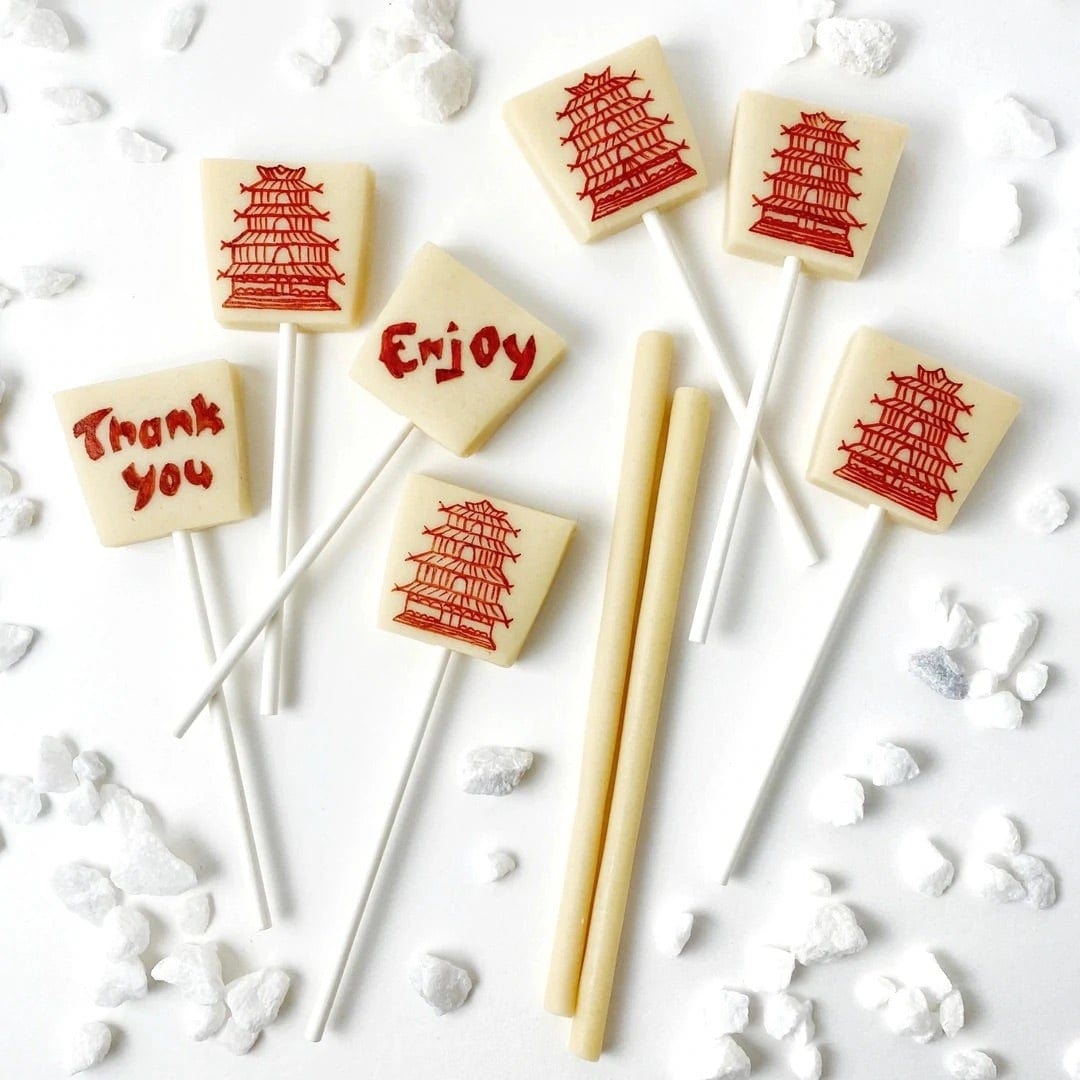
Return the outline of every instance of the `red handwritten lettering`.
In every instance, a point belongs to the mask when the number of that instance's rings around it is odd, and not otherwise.
[[[181,481],[181,475],[179,467],[174,463],[170,462],[162,468],[160,480],[160,489],[163,494],[168,497],[174,496],[179,489]]]
[[[514,366],[514,370],[510,381],[523,381],[531,371],[536,355],[536,340],[531,334],[523,349],[519,347],[516,334],[511,334],[503,340],[503,347]]]
[[[111,408],[104,408],[90,413],[76,422],[73,428],[73,435],[74,439],[84,438],[84,448],[90,460],[97,460],[104,456],[105,452],[104,448],[96,433],[98,427],[103,419],[111,412]]]
[[[213,479],[213,473],[209,464],[204,461],[200,462],[200,466],[197,470],[193,460],[189,459],[184,464],[184,478],[191,484],[207,489],[211,486]]]
[[[532,334],[522,346],[516,332],[502,337],[498,328],[490,324],[481,327],[468,338],[464,335],[458,336],[459,325],[451,319],[443,336],[435,338],[425,337],[415,342],[416,355],[410,357],[408,338],[417,333],[417,323],[403,322],[388,325],[381,334],[379,360],[393,378],[400,379],[431,364],[437,386],[466,375],[463,359],[467,340],[469,353],[478,370],[491,369],[501,352],[510,366],[509,381],[523,381],[531,374],[536,358],[538,344]],[[446,366],[438,367],[433,362],[447,360]]]
[[[162,426],[160,418],[152,418],[143,421],[139,428],[139,440],[142,446],[147,449],[153,449],[162,445]]]
[[[144,476],[140,476],[134,464],[129,464],[122,472],[122,477],[129,488],[137,493],[135,503],[133,508],[136,512],[142,510],[150,501],[155,490],[156,468],[152,464]]]
[[[121,451],[120,437],[127,439],[129,447],[134,446],[137,440],[137,433],[136,426],[131,420],[118,420],[115,416],[110,418],[109,427],[109,442],[114,453]]]
[[[477,365],[482,369],[487,368],[495,358],[500,346],[500,339],[498,331],[494,326],[489,325],[482,328],[475,334],[470,343],[470,350]]]
[[[382,332],[379,359],[394,378],[401,379],[408,373],[416,369],[418,365],[418,360],[401,361],[400,355],[404,350],[404,343],[398,339],[403,335],[411,335],[416,333],[417,324],[413,322],[403,322],[390,325]]]
[[[177,430],[182,430],[189,436],[193,435],[193,420],[188,410],[174,409],[167,414],[165,420],[167,433],[171,439],[175,439]]]
[[[220,407],[215,403],[207,404],[204,395],[200,393],[191,400],[195,416],[195,432],[196,438],[205,431],[209,431],[212,435],[216,435],[224,429],[224,423],[219,417]]]

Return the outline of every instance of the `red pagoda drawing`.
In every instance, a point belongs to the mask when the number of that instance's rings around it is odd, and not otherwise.
[[[761,215],[750,231],[850,257],[854,255],[849,236],[851,229],[866,227],[848,209],[849,202],[861,196],[850,185],[850,177],[862,174],[862,169],[847,163],[848,152],[859,150],[859,140],[852,139],[841,130],[847,121],[833,119],[820,110],[815,113],[801,113],[801,122],[790,126],[781,125],[781,133],[788,138],[788,146],[772,150],[772,157],[778,159],[779,169],[763,174],[772,186],[772,192],[764,198],[753,197],[754,206],[761,208]]]
[[[696,170],[682,160],[681,154],[690,148],[685,141],[676,142],[666,136],[664,129],[673,123],[669,115],[659,117],[650,115],[648,107],[654,100],[651,90],[636,96],[629,87],[641,79],[634,71],[630,75],[612,76],[610,65],[597,75],[585,74],[581,82],[566,89],[570,96],[567,107],[556,114],[558,120],[570,119],[572,127],[560,143],[573,145],[577,155],[568,169],[581,172],[586,180],[578,199],[591,199],[593,207],[592,220],[600,219],[696,175]]]
[[[314,223],[329,221],[331,215],[312,204],[312,196],[323,193],[323,185],[304,181],[305,167],[258,165],[259,180],[240,186],[241,193],[251,198],[247,206],[234,212],[235,220],[244,222],[244,230],[232,240],[221,241],[221,248],[230,252],[230,265],[217,276],[231,281],[231,293],[222,306],[229,308],[270,308],[308,311],[339,310],[340,305],[328,294],[331,282],[343,284],[345,279],[330,262],[330,253],[338,251],[338,241],[314,231]]]
[[[971,415],[973,406],[962,401],[958,395],[963,384],[949,380],[943,367],[930,371],[919,364],[916,375],[899,376],[891,372],[888,380],[894,384],[894,395],[883,400],[875,393],[871,403],[881,407],[881,415],[875,423],[865,424],[860,420],[855,425],[862,435],[857,443],[841,443],[838,449],[849,454],[847,464],[834,471],[836,475],[905,507],[917,514],[933,520],[937,520],[937,503],[942,494],[952,499],[957,491],[948,484],[946,473],[960,468],[962,463],[953,460],[945,449],[950,439],[966,440],[967,434],[959,429],[956,420],[960,413]]]
[[[406,595],[404,610],[395,617],[395,621],[491,650],[496,648],[492,632],[497,623],[508,627],[511,621],[500,601],[503,594],[514,588],[502,568],[507,559],[515,563],[519,556],[507,544],[507,537],[518,535],[520,531],[509,522],[507,514],[485,499],[478,502],[466,502],[448,506],[440,502],[439,511],[447,517],[444,524],[423,530],[424,535],[432,538],[433,546],[426,552],[409,555],[407,561],[417,564],[416,578],[407,585],[395,585],[394,591]]]

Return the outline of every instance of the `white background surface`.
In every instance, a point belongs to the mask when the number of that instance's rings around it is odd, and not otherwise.
[[[0,867],[0,1076],[29,1080],[55,1076],[60,1032],[101,1013],[119,1034],[100,1080],[118,1077],[658,1077],[689,995],[710,975],[737,982],[744,943],[763,938],[786,871],[803,862],[831,873],[872,938],[862,957],[799,974],[792,990],[815,997],[829,1076],[855,1079],[938,1075],[943,1048],[898,1041],[851,1002],[850,985],[861,972],[887,970],[907,944],[937,947],[968,996],[970,1025],[957,1042],[991,1049],[1009,1077],[1053,1077],[1064,1045],[1078,1034],[1076,763],[1076,524],[1047,539],[1023,532],[1014,508],[1033,484],[1076,485],[1077,346],[1044,262],[1080,207],[1073,145],[1080,10],[1062,0],[846,7],[846,13],[892,17],[901,38],[893,71],[877,82],[844,75],[817,58],[778,68],[786,4],[690,4],[463,1],[459,46],[477,62],[473,103],[443,128],[399,120],[388,92],[363,74],[353,39],[320,90],[298,90],[274,66],[305,21],[307,5],[214,3],[188,52],[163,58],[149,43],[161,5],[60,5],[74,33],[71,51],[56,56],[0,41],[8,115],[0,117],[0,279],[16,285],[20,264],[67,266],[82,279],[54,302],[15,301],[0,316],[0,374],[8,380],[0,450],[42,509],[38,526],[0,548],[0,617],[39,628],[33,652],[0,682],[0,771],[31,772],[38,735],[59,732],[110,757],[116,779],[153,803],[175,848],[196,862],[214,895],[227,977],[272,962],[291,970],[295,986],[280,1021],[246,1060],[185,1039],[178,994],[161,988],[109,1015],[86,1004],[97,950],[92,929],[58,906],[46,880],[67,858],[105,859],[102,829],[67,826],[56,806],[33,827],[4,826]],[[768,421],[773,444],[790,477],[800,475],[833,368],[852,329],[867,322],[1020,394],[1026,410],[946,538],[889,530],[831,659],[750,857],[729,889],[717,887],[710,854],[742,810],[857,525],[858,509],[799,483],[799,496],[830,559],[809,573],[793,570],[757,481],[752,481],[717,627],[707,648],[676,646],[604,1059],[590,1066],[567,1056],[566,1025],[539,1007],[569,830],[634,340],[647,327],[678,335],[678,380],[713,387],[707,367],[637,228],[588,249],[572,242],[503,129],[498,108],[512,94],[653,31],[664,41],[712,172],[712,189],[670,219],[707,289],[721,335],[747,382],[769,322],[776,271],[721,252],[722,189],[733,104],[745,85],[881,113],[911,123],[911,141],[863,281],[801,283]],[[565,363],[476,458],[465,463],[420,440],[395,462],[291,604],[290,709],[275,721],[254,718],[257,666],[250,658],[230,686],[270,871],[275,928],[254,936],[223,802],[217,747],[203,722],[179,745],[167,732],[200,667],[168,541],[109,551],[97,545],[51,410],[53,390],[218,355],[245,366],[256,518],[198,538],[222,628],[234,627],[264,585],[274,342],[270,335],[223,331],[209,317],[196,172],[200,156],[361,158],[378,173],[378,226],[368,318],[380,308],[417,245],[434,239],[563,333],[571,347]],[[437,654],[372,627],[396,487],[413,469],[579,518],[580,531],[521,662],[508,672],[477,662],[457,664],[341,1007],[322,1045],[303,1042],[302,1027],[359,878]],[[1045,617],[1036,653],[1053,665],[1052,685],[1018,733],[980,732],[902,671],[912,635],[909,594],[924,582],[952,584],[980,618],[1022,603]],[[395,418],[343,376],[360,334],[303,341],[294,535],[304,537],[395,426]],[[896,845],[907,828],[924,828],[962,864],[975,816],[993,806],[1018,815],[1030,845],[1061,873],[1061,902],[1049,912],[984,905],[959,884],[936,902],[903,890],[895,868]],[[925,774],[907,788],[870,792],[864,824],[839,832],[807,820],[809,790],[828,769],[857,769],[860,745],[876,737],[899,740],[919,754]],[[1010,91],[1055,122],[1062,149],[1045,161],[983,163],[963,143],[964,109]],[[964,247],[956,224],[973,185],[997,177],[1019,184],[1025,232],[1010,250],[985,254]],[[456,760],[483,741],[533,748],[538,765],[512,798],[485,801],[457,791]],[[406,959],[419,947],[462,961],[477,977],[467,1008],[437,1019],[407,985]],[[718,397],[679,627],[685,628],[735,433]],[[72,129],[51,126],[39,89],[82,84],[108,101],[108,118]],[[698,930],[683,959],[660,959],[649,936],[652,913],[672,899],[698,911]],[[130,166],[113,151],[111,128],[126,122],[174,148],[162,166]],[[521,869],[496,887],[473,883],[468,856],[489,843],[515,851]],[[780,1049],[757,1028],[745,1040],[758,1076],[786,1076]],[[360,2],[338,11],[354,34],[376,8]],[[151,961],[177,940],[157,921]]]

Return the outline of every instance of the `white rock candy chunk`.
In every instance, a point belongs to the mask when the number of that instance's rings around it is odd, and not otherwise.
[[[762,1021],[767,1034],[777,1040],[791,1038],[798,1043],[805,1044],[814,1037],[813,1002],[800,999],[788,993],[776,993],[766,997],[763,1004]]]
[[[37,6],[37,0],[0,0],[0,37],[8,37],[12,35],[19,23],[25,19]]]
[[[184,935],[197,936],[204,934],[209,926],[211,918],[211,899],[209,894],[204,891],[183,896],[178,903],[176,910],[178,927]]]
[[[901,841],[899,849],[899,863],[901,878],[909,887],[928,897],[939,897],[951,886],[955,872],[954,866],[927,837],[920,834],[910,834]]]
[[[715,1040],[681,1038],[676,1041],[669,1064],[669,1074],[672,1080],[748,1080],[751,1073],[751,1062],[742,1047],[728,1034]]]
[[[15,477],[12,471],[2,463],[0,463],[0,498],[5,498],[13,493],[15,486]],[[6,306],[7,301],[0,294],[0,307]],[[10,300],[10,291],[8,298]]]
[[[931,1008],[937,1008],[945,996],[954,989],[952,982],[933,953],[928,950],[918,949],[908,953],[902,958],[900,974],[901,979],[907,986],[914,986],[922,990]]]
[[[80,88],[74,87],[50,87],[42,90],[42,97],[56,109],[55,119],[58,124],[67,125],[91,121],[100,117],[104,111],[104,106],[94,95]]]
[[[1066,522],[1070,509],[1068,501],[1062,492],[1055,488],[1045,487],[1033,493],[1019,507],[1019,518],[1022,525],[1032,532],[1043,535],[1052,533]]]
[[[835,9],[835,0],[800,0],[798,7],[798,13],[801,18],[813,22],[833,16]]]
[[[409,982],[412,986],[435,1012],[440,1015],[458,1008],[465,1002],[472,988],[472,980],[465,969],[446,960],[430,954],[418,954],[411,960],[408,971]]]
[[[62,1067],[67,1075],[74,1075],[94,1067],[102,1062],[110,1052],[112,1039],[110,1026],[100,1022],[93,1022],[78,1027],[70,1034],[62,1056]]]
[[[943,647],[939,646],[932,649],[918,651],[911,654],[908,660],[908,670],[938,694],[950,700],[960,700],[967,696],[968,688],[967,678],[963,670],[953,657]]]
[[[854,998],[859,1006],[870,1011],[875,1011],[884,1007],[892,996],[897,990],[897,985],[893,980],[881,975],[867,974],[856,981],[854,988]]]
[[[35,777],[35,783],[39,791],[50,793],[65,793],[74,790],[79,784],[73,769],[73,753],[63,741],[52,736],[44,736],[40,739]]]
[[[33,525],[36,513],[36,506],[31,500],[21,497],[11,497],[0,504],[0,539],[9,538],[25,531]]]
[[[789,877],[789,883],[794,891],[815,896],[829,896],[832,892],[832,883],[828,876],[820,871],[803,867],[798,867],[792,871]]]
[[[160,960],[151,971],[152,978],[176,986],[188,1001],[200,1005],[213,1005],[225,999],[225,988],[222,980],[221,967],[216,945],[188,942],[179,946],[174,953]]]
[[[817,785],[811,795],[810,804],[810,812],[817,820],[838,827],[848,826],[863,820],[865,793],[861,782],[853,777],[837,774],[826,778]]]
[[[693,999],[689,1013],[694,1035],[700,1035],[713,1042],[727,1035],[744,1032],[749,1023],[749,999],[746,994],[726,987],[720,980],[712,980],[700,989]]]
[[[9,821],[15,824],[31,824],[41,814],[42,804],[40,795],[29,777],[0,775],[0,810]]]
[[[58,51],[65,51],[69,44],[69,37],[63,21],[57,12],[46,8],[35,8],[17,23],[14,32],[15,39],[24,45]]]
[[[808,913],[793,949],[796,960],[803,965],[831,962],[855,954],[866,947],[867,939],[853,912],[847,905],[833,900],[816,906]]]
[[[46,299],[63,293],[78,279],[76,274],[41,266],[24,266],[21,271],[23,294],[32,299]]]
[[[1013,855],[1022,851],[1022,841],[1018,826],[1013,820],[1002,814],[993,812],[985,814],[978,820],[974,832],[974,842],[976,850],[982,853]]]
[[[445,42],[452,40],[454,32],[453,22],[457,9],[457,0],[391,0],[384,19],[385,23],[391,26],[405,28],[416,28],[423,32],[437,36]]]
[[[1062,1067],[1068,1079],[1069,1080],[1080,1080],[1080,1038],[1069,1045],[1064,1054],[1062,1060]]]
[[[971,114],[968,124],[968,137],[973,148],[987,157],[999,157],[1033,159],[1043,157],[1055,150],[1056,141],[1052,125],[1046,120],[1038,116],[1015,98],[1006,96]]]
[[[833,17],[821,20],[816,26],[816,43],[830,63],[848,72],[865,76],[879,76],[885,73],[889,68],[897,35],[888,23],[878,19]]]
[[[965,703],[964,710],[968,719],[978,726],[990,729],[1007,730],[1014,730],[1020,727],[1023,721],[1023,710],[1022,703],[1011,691],[1001,690],[986,696],[975,698],[969,697]]]
[[[669,958],[677,958],[682,952],[693,933],[694,917],[693,912],[665,908],[659,912],[653,921],[653,939],[658,952]]]
[[[743,964],[743,979],[748,988],[758,992],[769,993],[784,990],[789,986],[793,975],[795,958],[790,950],[775,946],[750,944],[745,950]]]
[[[200,12],[198,4],[177,4],[167,11],[162,22],[159,40],[160,47],[166,51],[179,52],[187,47],[199,22]]]
[[[98,1007],[114,1008],[129,1000],[136,1000],[145,997],[147,992],[147,978],[145,969],[140,959],[129,959],[108,964],[102,972],[94,991],[93,1000]]]
[[[31,627],[18,624],[0,623],[0,672],[4,672],[15,666],[25,655],[33,641],[34,631]]]
[[[1015,676],[1015,688],[1017,697],[1022,701],[1029,702],[1039,697],[1047,685],[1049,673],[1048,665],[1037,661],[1021,665]]]
[[[1042,859],[1032,855],[1020,853],[1009,859],[1009,866],[1014,876],[1018,879],[1025,889],[1024,902],[1037,909],[1043,909],[1052,906],[1056,901],[1056,882],[1053,874]]]
[[[822,1059],[820,1049],[813,1045],[794,1046],[788,1053],[788,1067],[797,1080],[820,1080],[822,1072]]]
[[[188,1002],[184,1007],[184,1028],[187,1034],[195,1041],[204,1041],[219,1032],[227,1020],[227,1007],[223,1001],[210,1005],[200,1005]]]
[[[968,698],[980,698],[987,697],[995,692],[997,685],[997,677],[990,669],[982,668],[973,673],[969,680]]]
[[[95,785],[87,780],[80,780],[75,791],[64,805],[64,813],[67,819],[72,823],[79,826],[86,826],[97,816],[101,803],[101,797]]]
[[[134,163],[144,164],[149,163],[159,163],[165,159],[169,151],[166,147],[148,138],[141,133],[125,126],[116,129],[115,138],[117,148],[122,157]]]
[[[908,750],[893,743],[881,742],[870,747],[867,754],[866,767],[874,786],[883,787],[897,786],[917,777],[920,771],[918,765]]]
[[[1019,204],[1018,191],[1015,185],[1004,181],[994,181],[977,185],[965,195],[960,220],[961,235],[965,243],[973,247],[988,249],[1002,248],[1011,244],[1019,235],[1022,224],[1022,211]]]
[[[96,784],[103,780],[107,772],[107,766],[101,755],[95,751],[80,751],[73,760],[73,770],[76,776],[81,780]]]
[[[115,906],[107,912],[102,922],[103,944],[105,957],[114,961],[130,960],[137,958],[148,948],[150,939],[150,929],[148,921],[141,911],[128,906]]]
[[[260,1032],[247,1030],[233,1020],[229,1018],[221,1029],[217,1037],[217,1042],[230,1052],[239,1056],[248,1053],[252,1048],[259,1037]]]
[[[970,879],[973,890],[984,899],[999,903],[1009,903],[1023,900],[1027,893],[1022,883],[1007,870],[990,862],[979,862],[970,870]]]
[[[142,832],[152,831],[151,821],[143,803],[132,795],[125,787],[112,784],[103,784],[100,790],[102,801],[100,813],[103,822],[125,839]]]
[[[14,291],[5,285],[0,284],[0,309],[5,308],[14,297]],[[6,112],[6,101],[4,101],[0,113]],[[1,90],[0,92],[0,99],[4,98]]]
[[[480,883],[489,884],[503,879],[517,868],[517,861],[511,853],[503,850],[481,851],[475,855],[473,860],[475,876]]]
[[[340,29],[334,20],[324,16],[313,21],[307,28],[304,36],[306,53],[324,68],[332,65],[336,59],[342,43],[342,37]]]
[[[273,1023],[287,994],[290,984],[290,976],[279,968],[264,968],[231,981],[226,989],[225,1000],[233,1021],[244,1030],[257,1033]]]
[[[885,1024],[894,1034],[920,1039],[932,1035],[935,1029],[935,1020],[923,991],[916,987],[900,987],[889,999],[885,1005],[882,1013]]]
[[[472,86],[472,64],[463,55],[438,39],[435,47],[405,54],[392,68],[391,72],[417,116],[429,122],[442,123],[462,109],[468,103]]]
[[[294,49],[286,53],[285,62],[287,69],[297,82],[308,87],[315,87],[322,83],[326,75],[326,68],[302,50]]]
[[[51,884],[54,892],[68,910],[94,924],[101,926],[108,911],[117,905],[117,897],[115,891],[107,878],[95,868],[81,863],[74,862],[58,866],[51,878]]]
[[[459,783],[462,790],[471,794],[505,796],[514,790],[532,766],[535,757],[531,751],[515,748],[489,745],[473,748],[464,755],[459,767]]]
[[[794,62],[807,56],[813,48],[815,40],[815,24],[809,20],[796,23],[787,33],[780,57],[781,62],[786,64]]]
[[[943,997],[938,1008],[938,1018],[943,1034],[948,1038],[952,1038],[964,1027],[965,1021],[964,1002],[960,991],[954,988]]]
[[[965,648],[972,644],[976,636],[976,627],[967,610],[963,605],[954,604],[950,608],[943,627],[939,644],[944,648],[949,651]]]
[[[978,632],[978,646],[983,665],[1000,677],[1006,677],[1024,657],[1037,635],[1039,624],[1038,616],[1028,611],[1016,611],[982,625]]]
[[[125,839],[113,864],[110,876],[114,884],[125,892],[136,895],[169,896],[182,894],[197,885],[196,873],[191,866],[172,853],[153,832],[134,832]]]
[[[995,1080],[997,1072],[996,1062],[987,1054],[979,1050],[971,1050],[951,1053],[945,1060],[945,1066],[948,1073],[954,1080]]]

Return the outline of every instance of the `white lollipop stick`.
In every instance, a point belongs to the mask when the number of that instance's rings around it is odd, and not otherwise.
[[[287,563],[291,480],[293,460],[293,436],[297,326],[286,321],[279,326],[270,526],[274,560],[273,571],[275,578],[283,572]],[[281,609],[269,621],[264,631],[259,713],[263,716],[273,716],[278,714],[281,676],[284,613]]]
[[[175,729],[175,734],[182,737],[280,607],[307,570],[321,553],[413,430],[412,421],[404,421],[383,451],[333,514],[313,533],[292,558],[255,613],[236,633],[208,672],[203,687],[187,709]]]
[[[751,835],[753,827],[764,804],[778,766],[813,686],[830,643],[845,611],[869,554],[886,518],[885,511],[877,505],[871,505],[865,511],[858,538],[848,561],[848,568],[840,590],[800,684],[770,762],[757,788],[749,811],[740,830],[726,853],[722,853],[720,865],[720,883],[726,885]]]
[[[692,622],[689,641],[702,644],[707,637],[751,462],[765,404],[778,360],[795,290],[800,274],[801,262],[796,256],[786,256],[782,269],[780,308],[768,355],[755,374],[726,486]]]
[[[651,209],[645,213],[642,219],[672,282],[679,287],[686,303],[686,312],[699,343],[711,360],[715,376],[728,407],[740,430],[746,426],[749,419],[746,399],[705,313],[704,305],[661,213]],[[763,437],[759,433],[754,446],[754,456],[767,491],[777,511],[783,532],[800,565],[811,566],[819,560],[819,554],[786,485],[785,481]]]
[[[353,913],[346,931],[339,941],[333,966],[322,988],[305,1030],[305,1037],[312,1042],[320,1041],[337,997],[352,949],[359,936],[364,916],[381,868],[427,731],[445,681],[452,653],[443,649],[406,759]]]
[[[209,711],[218,728],[222,743],[233,806],[233,815],[241,835],[244,867],[255,902],[259,929],[264,930],[271,926],[271,916],[249,807],[236,748],[233,729],[224,692],[219,692],[209,701]],[[177,562],[187,581],[197,626],[207,662],[213,663],[216,653],[206,600],[191,534],[185,531],[174,531],[172,535]]]

